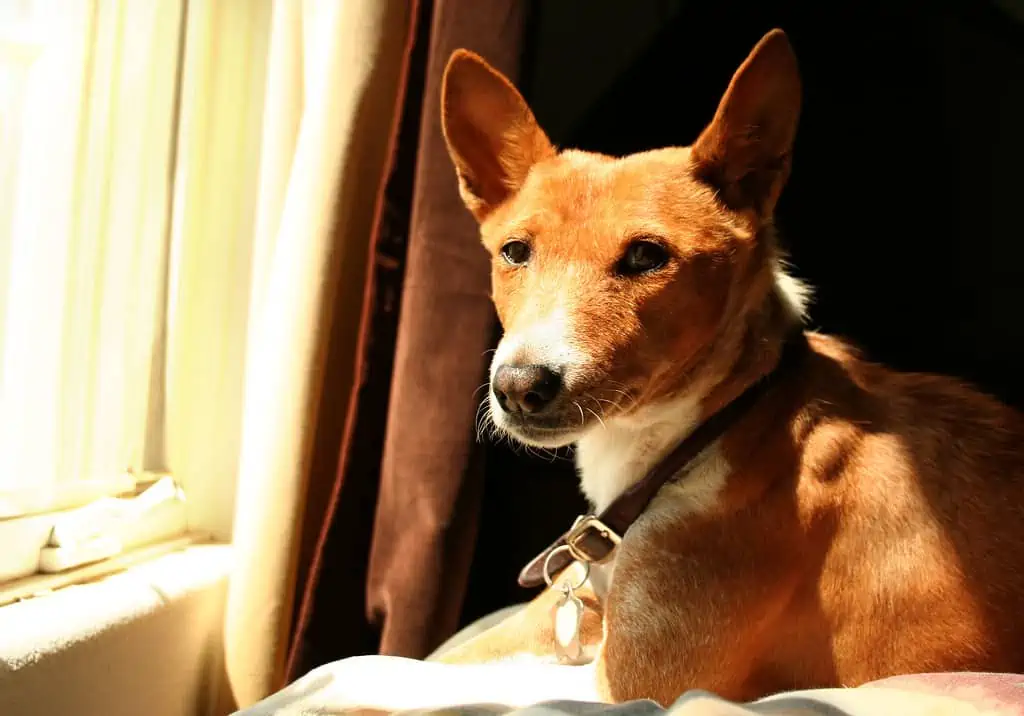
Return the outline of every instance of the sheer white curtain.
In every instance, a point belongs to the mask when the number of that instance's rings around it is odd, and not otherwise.
[[[258,219],[255,234],[237,494],[233,535],[238,564],[230,588],[226,618],[226,669],[234,704],[246,705],[262,698],[281,683],[293,605],[295,564],[303,504],[308,456],[319,400],[348,401],[349,395],[320,396],[320,379],[330,324],[342,322],[354,352],[360,305],[345,306],[331,316],[337,277],[363,275],[379,191],[386,169],[409,38],[410,4],[405,0],[275,2],[271,22],[261,154]]]
[[[171,0],[5,0],[0,3],[0,519],[77,504],[132,487],[131,471],[144,470],[154,352],[162,321],[168,215],[182,2]]]

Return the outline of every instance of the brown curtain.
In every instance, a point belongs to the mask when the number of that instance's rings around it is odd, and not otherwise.
[[[346,376],[331,375],[331,353],[344,349],[342,337],[328,348],[328,367],[314,448],[304,524],[323,527],[305,530],[299,558],[300,597],[288,666],[289,680],[320,663],[353,654],[376,651],[421,658],[457,628],[473,552],[482,486],[483,455],[474,438],[474,421],[495,324],[489,297],[489,267],[472,218],[459,201],[455,177],[445,150],[439,122],[440,81],[447,58],[458,47],[472,48],[515,79],[519,65],[526,3],[521,0],[438,0],[415,5],[415,28],[389,180],[378,202],[376,227],[366,279],[368,297],[362,319],[356,371],[359,389],[344,415],[330,409],[332,383],[344,384]]]
[[[474,419],[494,321],[490,298],[488,257],[479,242],[476,225],[459,198],[440,126],[440,93],[442,73],[450,53],[461,46],[476,50],[513,78],[517,74],[525,4],[520,0],[440,0],[434,8],[429,56],[427,60],[405,279],[377,507],[367,587],[369,611],[382,624],[381,653],[423,657],[457,626],[471,556],[476,515],[482,481],[473,435]]]

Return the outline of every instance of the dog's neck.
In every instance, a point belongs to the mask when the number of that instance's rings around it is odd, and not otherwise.
[[[580,477],[582,491],[596,511],[600,512],[625,490],[638,481],[676,445],[698,426],[701,414],[701,395],[688,395],[654,406],[647,406],[625,417],[606,419],[604,426],[598,426],[580,439],[576,447],[576,462]]]
[[[707,372],[691,380],[689,388],[680,392],[677,397],[655,404],[643,406],[627,415],[609,418],[581,438],[576,444],[576,462],[583,492],[597,513],[601,511],[623,492],[637,482],[676,446],[693,432],[709,415],[735,399],[762,376],[772,371],[778,362],[786,334],[800,323],[799,305],[793,302],[784,285],[777,281],[775,289],[767,298],[765,308],[744,321],[741,329],[732,333],[733,337],[711,351],[712,358]]]

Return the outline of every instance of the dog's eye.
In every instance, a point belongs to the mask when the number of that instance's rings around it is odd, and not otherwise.
[[[531,252],[529,244],[520,240],[512,240],[503,245],[501,250],[501,254],[505,260],[514,265],[524,264],[529,258]]]
[[[669,255],[666,249],[654,242],[645,240],[638,240],[630,244],[617,264],[616,269],[619,274],[630,276],[653,271],[665,265],[669,259]]]

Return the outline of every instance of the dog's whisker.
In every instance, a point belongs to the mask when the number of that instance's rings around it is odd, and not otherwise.
[[[601,416],[590,408],[586,408],[598,421],[601,425],[603,429],[607,429],[607,426]]]
[[[472,395],[475,400],[480,391],[486,389],[490,386],[490,381],[485,382],[476,388]]]
[[[638,407],[638,402],[635,397],[625,390],[609,386],[609,390],[621,396],[625,399],[629,401],[629,405],[625,410],[630,410]],[[615,407],[620,408],[621,406],[617,401]]]
[[[599,396],[588,395],[587,398],[593,402],[595,407],[602,417],[607,417],[607,412],[604,407],[603,404],[611,405],[613,409],[617,408],[617,404],[613,401],[603,398],[597,397]]]
[[[561,457],[557,453],[557,451],[544,448],[542,452],[547,454],[550,457],[549,462],[552,463],[556,462]]]
[[[483,442],[488,423],[491,422],[490,418],[489,405],[488,401],[482,401],[478,406],[475,419],[475,429],[477,442]]]

